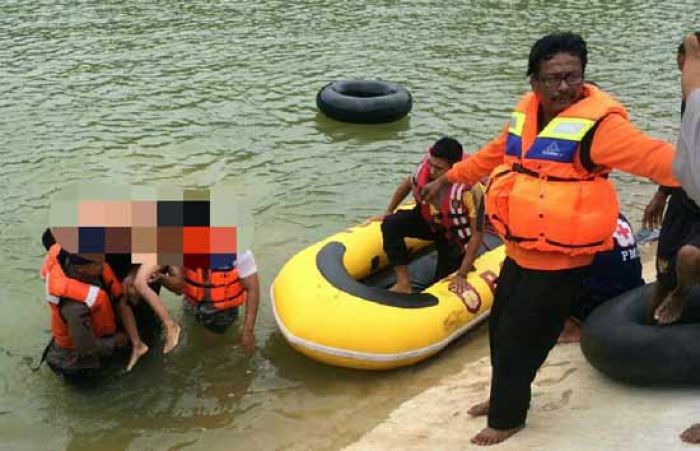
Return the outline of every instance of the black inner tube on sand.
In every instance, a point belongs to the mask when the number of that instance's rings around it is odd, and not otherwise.
[[[412,107],[412,98],[409,92],[398,84],[375,80],[343,80],[327,84],[317,93],[316,102],[319,110],[329,117],[343,122],[372,124],[389,122],[397,120],[408,114]]]
[[[640,384],[700,384],[700,288],[692,289],[680,322],[662,326],[645,324],[647,304],[655,289],[655,284],[648,284],[623,294],[596,309],[584,323],[582,328],[581,347],[586,359],[597,369],[611,378],[625,382]]]

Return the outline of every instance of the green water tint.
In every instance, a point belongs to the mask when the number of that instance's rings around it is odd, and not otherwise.
[[[590,56],[586,75],[619,98],[628,108],[635,125],[655,136],[675,141],[680,92],[674,52],[682,35],[699,23],[696,0],[613,2],[475,1],[438,3],[425,0],[364,2],[138,2],[131,0],[66,4],[8,1],[0,5],[0,67],[3,73],[0,172],[4,196],[0,206],[0,251],[2,259],[0,297],[6,309],[0,322],[0,390],[0,449],[103,449],[272,449],[286,447],[333,449],[358,437],[404,400],[476,356],[486,355],[485,327],[457,342],[436,358],[415,367],[381,374],[358,373],[316,364],[291,350],[278,333],[270,311],[268,287],[277,270],[298,250],[383,210],[400,179],[414,170],[427,146],[443,134],[453,135],[472,151],[499,133],[519,95],[529,88],[524,76],[529,47],[541,34],[558,28],[579,30],[589,42]],[[263,294],[257,332],[258,351],[247,361],[236,347],[237,327],[222,336],[210,336],[182,316],[178,298],[165,295],[169,310],[184,324],[185,340],[179,351],[163,359],[156,346],[131,375],[114,379],[100,389],[78,392],[67,387],[45,368],[32,374],[25,359],[37,358],[49,337],[44,288],[38,274],[44,253],[39,239],[47,221],[51,195],[73,182],[90,180],[120,186],[165,184],[201,190],[221,184],[247,188],[255,224],[254,250],[260,270]],[[316,112],[315,95],[325,83],[346,78],[378,78],[400,83],[411,91],[415,104],[410,116],[397,123],[363,127],[331,121]],[[623,207],[636,226],[654,186],[628,175],[614,175]]]

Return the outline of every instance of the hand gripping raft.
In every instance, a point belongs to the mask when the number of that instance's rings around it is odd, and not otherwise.
[[[468,275],[469,289],[461,296],[449,291],[447,278],[418,293],[408,294],[393,293],[381,287],[367,285],[368,277],[388,265],[382,246],[381,223],[376,221],[352,227],[317,243],[299,252],[286,263],[271,285],[272,311],[282,334],[294,349],[316,360],[329,364],[358,369],[381,370],[413,364],[438,352],[458,337],[487,317],[492,304],[494,287],[505,253],[497,238],[489,235],[484,240],[496,247],[477,258],[474,270]],[[407,243],[413,254],[429,250],[429,242],[410,239]]]

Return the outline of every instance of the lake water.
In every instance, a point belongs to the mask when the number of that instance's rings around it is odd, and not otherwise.
[[[635,125],[655,136],[674,141],[677,131],[680,89],[674,53],[683,34],[699,24],[697,0],[552,2],[548,1],[246,1],[4,1],[0,6],[0,181],[3,188],[0,209],[0,301],[6,309],[0,317],[0,449],[335,449],[356,439],[406,399],[486,352],[485,327],[462,338],[437,357],[411,368],[383,373],[361,373],[317,364],[291,350],[277,330],[270,311],[268,285],[284,262],[303,247],[383,210],[400,178],[412,171],[426,147],[443,134],[453,135],[472,151],[497,134],[518,97],[529,87],[524,75],[529,47],[545,32],[567,28],[584,34],[590,49],[587,75],[625,103]],[[48,338],[48,313],[38,272],[44,253],[39,239],[47,221],[50,195],[71,182],[93,180],[117,184],[165,184],[204,188],[223,183],[249,190],[256,225],[254,249],[260,269],[263,293],[255,355],[247,360],[235,346],[236,329],[223,336],[209,336],[182,315],[177,298],[165,296],[169,309],[184,325],[186,340],[176,353],[165,358],[155,350],[131,373],[95,390],[77,391],[66,386],[46,368],[33,374],[26,361],[38,358]],[[315,94],[327,82],[345,78],[379,78],[398,82],[412,91],[415,107],[408,118],[388,125],[364,126],[335,122],[316,113]],[[614,176],[625,212],[637,223],[654,187],[650,182],[625,175]]]

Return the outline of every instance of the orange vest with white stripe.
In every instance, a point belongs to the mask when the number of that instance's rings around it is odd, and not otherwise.
[[[51,329],[54,341],[59,347],[70,349],[74,348],[68,325],[63,318],[60,311],[60,302],[62,298],[83,303],[89,308],[92,330],[95,338],[99,338],[112,335],[116,332],[116,324],[110,296],[114,299],[118,299],[121,295],[121,285],[108,264],[103,264],[102,280],[108,286],[109,293],[100,287],[92,285],[67,277],[61,264],[57,259],[62,247],[58,244],[52,244],[41,268],[41,275],[46,285],[46,295],[51,311]]]
[[[464,247],[471,237],[471,231],[469,226],[468,209],[463,200],[463,193],[471,189],[471,185],[461,183],[449,184],[449,193],[442,197],[439,210],[440,228],[435,222],[428,202],[422,202],[421,191],[424,186],[430,182],[430,167],[428,154],[419,165],[414,175],[414,180],[412,191],[422,217],[434,233],[442,233],[447,240]]]
[[[184,296],[193,303],[210,302],[218,310],[225,310],[237,307],[246,302],[247,293],[240,280],[238,268],[234,268],[226,270],[205,269],[201,268],[195,269],[183,268],[185,279]]]
[[[612,248],[612,236],[616,226],[619,208],[615,189],[605,172],[588,172],[579,162],[581,144],[589,133],[594,133],[596,124],[610,113],[628,117],[624,107],[595,87],[587,84],[584,88],[584,97],[551,120],[536,137],[531,147],[527,149],[522,148],[524,125],[538,120],[539,101],[533,93],[526,94],[512,113],[503,164],[494,169],[486,194],[486,208],[489,219],[503,239],[512,242],[525,249],[561,252],[572,256],[595,253]],[[596,141],[596,145],[605,146],[603,142]]]

